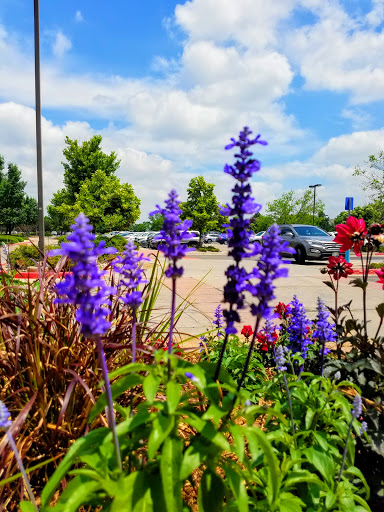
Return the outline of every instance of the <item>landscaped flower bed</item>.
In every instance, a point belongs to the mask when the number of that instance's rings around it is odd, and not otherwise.
[[[97,260],[115,250],[96,244],[87,218],[81,214],[66,241],[52,254],[61,258],[52,277],[41,276],[38,289],[5,287],[0,298],[2,347],[0,425],[6,432],[0,445],[1,467],[0,498],[10,510],[16,510],[21,495],[20,509],[65,512],[81,510],[181,512],[189,510],[291,512],[372,510],[379,510],[380,473],[370,477],[378,459],[382,465],[384,362],[383,340],[379,335],[384,313],[384,304],[378,305],[379,327],[374,340],[368,337],[366,322],[366,298],[370,258],[382,232],[382,225],[368,228],[372,249],[363,255],[359,252],[367,231],[363,220],[351,219],[336,228],[343,251],[352,248],[361,256],[361,276],[351,282],[362,290],[364,320],[345,317],[349,306],[339,305],[338,294],[342,278],[352,274],[344,258],[331,258],[325,271],[336,302],[327,308],[319,298],[316,318],[310,319],[297,295],[289,304],[275,304],[274,280],[287,275],[282,253],[293,252],[281,239],[277,226],[272,226],[264,236],[263,245],[249,242],[249,216],[261,208],[253,199],[250,180],[260,168],[249,147],[266,143],[246,128],[225,149],[236,149],[234,165],[225,165],[225,171],[235,179],[232,201],[221,212],[229,217],[228,246],[233,262],[227,270],[223,306],[216,309],[211,333],[202,336],[197,362],[183,356],[177,336],[177,322],[182,310],[176,304],[177,282],[183,276],[182,258],[190,249],[181,243],[192,223],[181,220],[177,192],[172,190],[164,206],[156,209],[166,219],[158,237],[167,262],[163,268],[157,261],[147,277],[142,268],[143,257],[129,241],[122,255],[111,264],[116,272],[108,284]],[[172,299],[169,312],[157,324],[152,321],[163,276],[171,280]],[[253,325],[240,326],[239,310],[249,308],[255,319]],[[71,272],[56,284],[57,276],[68,258],[72,263]],[[245,270],[244,259],[258,255],[253,270]],[[362,453],[372,462],[372,467],[364,467]],[[346,342],[354,347],[348,354],[342,350]],[[384,284],[384,269],[376,273]],[[359,447],[359,464],[355,463],[357,442]]]

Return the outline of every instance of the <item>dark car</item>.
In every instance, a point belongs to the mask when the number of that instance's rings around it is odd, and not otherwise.
[[[289,245],[295,249],[296,253],[294,257],[299,264],[304,264],[306,260],[322,260],[327,259],[331,256],[339,256],[341,245],[333,241],[333,237],[323,230],[316,226],[311,225],[289,224],[279,225],[281,233],[281,238],[289,243]]]
[[[228,244],[228,235],[225,233],[219,235],[216,240],[217,242],[223,245],[224,244]]]

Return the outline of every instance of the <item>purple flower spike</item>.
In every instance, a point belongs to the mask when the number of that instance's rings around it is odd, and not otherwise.
[[[185,372],[185,376],[193,382],[199,382],[199,380],[193,373],[189,372]]]
[[[357,419],[359,419],[362,413],[362,400],[360,395],[358,394],[357,394],[354,399],[353,402],[353,406],[352,415]]]
[[[175,279],[183,275],[183,267],[178,267],[177,262],[184,257],[186,253],[194,250],[194,248],[188,248],[186,243],[180,242],[193,237],[187,230],[192,226],[192,220],[187,220],[181,221],[180,216],[182,212],[179,206],[180,202],[176,191],[172,189],[169,195],[169,199],[165,201],[166,207],[162,208],[157,204],[157,210],[150,213],[150,215],[159,214],[164,217],[164,223],[159,235],[154,238],[161,241],[158,248],[165,256],[171,263],[166,271],[166,276]]]
[[[281,345],[280,344],[276,350],[275,360],[277,369],[280,371],[286,371],[287,367],[285,366],[286,362],[286,359],[283,346]]]
[[[326,308],[324,301],[320,298],[318,298],[317,307],[318,314],[316,322],[316,328],[313,333],[313,338],[318,338],[322,342],[333,342],[336,340],[335,325],[328,322],[329,312]],[[325,352],[329,354],[329,349]]]
[[[289,248],[288,243],[281,240],[279,227],[275,224],[268,229],[263,238],[263,245],[256,243],[254,246],[253,254],[260,254],[257,265],[246,279],[258,278],[259,282],[255,285],[250,282],[246,284],[245,289],[249,291],[253,296],[258,298],[259,302],[251,305],[251,311],[253,315],[262,318],[269,318],[271,315],[271,308],[268,303],[276,298],[274,293],[275,287],[273,283],[275,279],[288,276],[288,270],[281,267],[282,263],[288,263],[282,259],[282,253],[293,253],[295,249]]]
[[[101,242],[97,247],[94,243],[95,235],[91,233],[92,229],[87,218],[82,212],[75,220],[75,224],[70,227],[74,230],[67,238],[68,242],[62,244],[60,249],[52,251],[51,255],[68,256],[74,264],[71,274],[67,274],[64,280],[56,285],[56,290],[60,298],[55,299],[55,303],[64,303],[77,305],[76,319],[81,325],[81,332],[88,337],[104,334],[110,328],[110,322],[105,319],[110,312],[110,301],[108,296],[115,292],[114,288],[107,286],[102,277],[106,273],[98,270],[97,257],[103,254],[111,254],[117,251],[113,248],[105,248],[105,242]]]
[[[295,295],[291,303],[291,315],[289,319],[289,324],[287,327],[287,333],[289,334],[290,342],[290,347],[294,353],[299,352],[305,360],[308,350],[308,346],[313,343],[308,337],[308,328],[311,324],[311,323],[306,316],[306,311],[302,303],[299,302],[297,296]]]
[[[120,280],[117,287],[125,289],[126,294],[120,298],[124,303],[133,309],[137,309],[142,302],[142,292],[137,289],[139,286],[148,282],[144,277],[144,272],[140,264],[143,261],[150,261],[142,254],[139,255],[135,245],[132,241],[128,241],[123,252],[123,257],[118,257],[113,264],[115,270],[120,273]]]
[[[2,429],[6,429],[10,427],[12,423],[10,419],[10,414],[7,407],[6,406],[1,400],[0,403],[0,428]]]

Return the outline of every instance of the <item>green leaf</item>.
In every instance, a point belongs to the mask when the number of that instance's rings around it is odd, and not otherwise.
[[[380,318],[383,318],[384,316],[384,303],[380,303],[380,304],[376,306],[376,310]]]
[[[325,505],[327,509],[332,510],[333,506],[335,505],[337,500],[337,496],[332,490],[328,490],[326,493],[325,498]]]
[[[182,460],[182,456],[183,442],[179,439],[168,437],[165,441],[161,450],[160,471],[162,481],[163,491],[168,512],[179,512],[182,508],[181,482],[179,479],[180,468]]]
[[[314,411],[309,407],[308,407],[305,418],[305,426],[306,430],[309,430],[311,427],[313,419],[315,415],[315,411]]]
[[[55,509],[59,512],[77,512],[80,506],[88,504],[90,500],[94,497],[96,492],[102,489],[102,485],[99,480],[89,479],[88,476],[80,474],[71,480],[65,488]],[[44,510],[43,505],[42,506],[42,510]]]
[[[279,467],[277,458],[267,437],[264,432],[256,428],[248,428],[245,436],[249,439],[252,437],[256,438],[257,442],[263,450],[265,462],[268,464],[268,491],[267,495],[269,504],[270,504],[271,508],[275,505],[278,498],[281,482],[281,473]]]
[[[189,417],[184,420],[198,431],[201,435],[215,445],[223,450],[230,451],[230,446],[227,439],[219,432],[216,429],[212,423],[205,421],[197,416],[190,413]]]
[[[238,457],[240,462],[243,462],[245,453],[245,444],[243,434],[243,428],[238,425],[233,423],[229,427],[229,429],[232,435],[233,439],[233,448],[235,452]]]
[[[334,460],[326,454],[320,449],[316,447],[311,447],[304,450],[304,452],[310,462],[319,472],[332,488],[333,486],[333,482],[335,477],[335,473],[336,469]]]
[[[363,281],[361,278],[357,278],[352,280],[348,283],[355,287],[359,287],[363,289],[364,289],[368,286],[368,282]]]
[[[302,512],[304,507],[306,507],[305,503],[301,499],[289,492],[285,492],[280,495],[279,512]]]
[[[180,401],[181,393],[181,388],[180,384],[179,384],[174,381],[169,381],[166,386],[167,404],[169,414],[173,414],[175,412]]]
[[[174,417],[165,416],[163,413],[159,412],[153,422],[152,430],[148,440],[148,456],[151,460],[155,455],[160,446],[170,433],[174,426]]]
[[[152,373],[151,373],[147,376],[146,376],[143,382],[143,391],[147,400],[149,404],[153,404],[153,402],[155,398],[161,381],[160,377],[156,376]]]
[[[225,465],[224,469],[230,485],[230,487],[236,499],[237,510],[240,512],[249,512],[248,497],[243,477],[229,465]]]
[[[223,504],[225,492],[225,487],[221,478],[215,473],[207,469],[203,474],[198,492],[198,502],[199,512],[221,512],[223,509]]]
[[[369,499],[370,495],[370,489],[364,476],[360,469],[354,466],[351,466],[347,468],[349,469],[344,470],[343,475],[344,476],[348,475],[349,474],[356,477],[360,479],[364,486],[366,493],[366,499]]]
[[[142,383],[143,377],[137,374],[130,374],[114,382],[111,386],[112,398],[114,399],[116,398],[129,389],[133,387]],[[96,402],[89,414],[88,422],[90,423],[94,420],[96,416],[102,412],[107,405],[107,400],[106,393],[103,393]]]
[[[323,283],[329,287],[334,291],[335,291],[335,288],[332,282],[328,281],[322,281]]]
[[[36,512],[36,510],[34,506],[31,502],[22,501],[21,503],[20,501],[20,508],[22,512]]]
[[[117,481],[118,485],[119,491],[116,495],[111,506],[110,512],[121,512],[125,510],[129,510],[129,512],[153,512],[153,503],[147,475],[142,471],[135,471],[126,477]]]
[[[66,474],[72,465],[79,461],[79,457],[84,453],[96,451],[99,446],[110,431],[108,428],[99,428],[80,438],[70,447],[66,455],[43,489],[41,496],[41,508],[43,509],[48,506],[51,499],[56,489],[59,485],[62,479]]]

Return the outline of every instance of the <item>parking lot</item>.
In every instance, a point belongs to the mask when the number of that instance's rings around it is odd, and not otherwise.
[[[233,261],[228,256],[228,249],[227,245],[211,244],[219,249],[220,253],[201,253],[197,251],[188,254],[183,263],[185,271],[183,277],[177,281],[178,302],[180,303],[202,279],[202,285],[190,297],[191,306],[182,316],[178,324],[178,329],[185,338],[188,334],[196,335],[210,329],[214,310],[223,300],[223,287],[226,281],[224,273],[228,266]],[[318,296],[323,298],[328,305],[334,306],[334,292],[322,282],[329,277],[320,273],[320,269],[326,266],[326,262],[308,262],[304,265],[298,265],[292,260],[291,264],[286,265],[289,273],[289,278],[281,278],[276,281],[276,302],[290,302],[295,294],[301,302],[305,305],[309,318],[314,319],[316,315],[316,304]],[[367,316],[369,321],[368,328],[370,333],[375,334],[378,324],[378,316],[375,309],[378,303],[384,302],[384,292],[381,285],[377,283],[377,275],[369,275],[369,282],[367,294]],[[345,304],[352,300],[351,308],[355,318],[362,319],[362,290],[347,283],[359,275],[354,275],[350,278],[340,280],[339,291],[339,305]],[[164,288],[159,298],[158,307],[169,308],[171,295],[169,289]],[[247,308],[240,312],[242,324],[254,324],[254,319]],[[257,262],[257,257],[248,259],[245,263],[245,267],[250,271]],[[360,260],[351,255],[351,261],[356,269],[360,268]],[[384,255],[374,256],[374,261],[384,261]],[[144,250],[147,254],[155,251]]]

